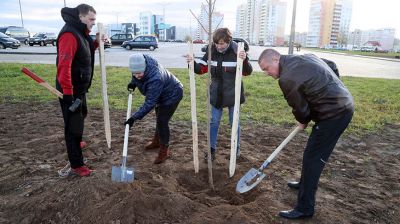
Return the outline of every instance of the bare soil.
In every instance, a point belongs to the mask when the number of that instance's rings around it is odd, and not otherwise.
[[[259,166],[291,131],[291,127],[278,128],[262,124],[242,123],[241,145],[242,153],[233,178],[228,178],[230,143],[229,125],[223,124],[220,129],[217,159],[213,167],[214,191],[209,186],[207,165],[203,161],[203,152],[206,148],[206,124],[200,124],[199,137],[200,173],[193,173],[191,123],[172,120],[171,125],[171,148],[174,156],[161,165],[152,164],[158,151],[144,151],[143,147],[152,136],[155,124],[153,112],[133,127],[129,136],[128,166],[135,168],[135,182],[128,184],[111,182],[111,166],[119,166],[122,150],[124,129],[123,124],[125,111],[111,111],[112,149],[107,148],[104,132],[102,110],[90,108],[86,121],[84,139],[89,144],[84,151],[88,166],[96,170],[92,176],[83,178],[72,176],[60,178],[56,172],[67,163],[66,151],[63,134],[63,122],[58,102],[49,103],[0,104],[0,223],[191,223],[374,223],[400,223],[400,125],[387,125],[377,134],[362,137],[346,136],[340,139],[321,177],[317,194],[316,212],[313,218],[293,222],[278,217],[278,211],[290,209],[296,204],[297,191],[287,188],[286,181],[299,179],[303,149],[307,140],[307,133],[301,132],[286,146],[265,171],[268,175],[256,188],[245,194],[235,193],[236,183],[250,168]]]

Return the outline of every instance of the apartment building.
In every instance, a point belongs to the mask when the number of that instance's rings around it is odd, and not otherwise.
[[[352,0],[311,0],[309,15],[309,20],[307,40],[307,47],[333,47],[342,46],[347,44],[347,39],[351,20],[352,10]]]
[[[208,40],[208,35],[204,28],[208,31],[209,27],[209,22],[208,5],[202,4],[200,13],[198,16],[198,18],[200,22],[197,27],[195,39]],[[214,12],[212,15],[211,22],[211,27],[212,33],[215,29],[219,28],[224,27],[224,23],[223,19],[224,15],[222,13],[218,12]]]
[[[237,8],[236,19],[236,34],[241,37],[247,39],[251,44],[270,45],[275,45],[279,46],[284,44],[284,34],[286,19],[287,3],[280,0],[248,0],[246,4],[239,5]]]

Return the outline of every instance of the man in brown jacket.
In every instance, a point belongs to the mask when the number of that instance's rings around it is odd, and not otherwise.
[[[279,215],[284,218],[295,219],[314,216],[315,196],[320,176],[325,165],[339,138],[350,122],[352,118],[354,110],[354,105],[352,96],[335,73],[326,62],[312,54],[304,55],[281,55],[276,51],[272,49],[266,49],[261,54],[258,61],[260,67],[265,73],[275,79],[279,79],[279,85],[294,115],[300,126],[304,129],[311,120],[315,122],[303,155],[303,159],[301,177],[299,182],[289,182],[288,186],[295,189],[299,189],[297,203],[293,210],[280,212]]]

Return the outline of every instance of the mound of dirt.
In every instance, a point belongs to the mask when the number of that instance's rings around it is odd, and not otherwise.
[[[291,131],[291,127],[279,128],[262,124],[242,123],[241,142],[242,155],[238,162],[234,178],[228,178],[230,143],[229,125],[222,125],[220,129],[217,157],[213,167],[214,190],[210,189],[207,166],[202,159],[206,144],[206,124],[199,124],[200,172],[195,175],[192,160],[192,150],[191,123],[172,120],[171,125],[171,140],[172,158],[160,165],[153,165],[158,150],[144,152],[143,148],[154,132],[154,112],[133,126],[130,133],[127,166],[135,168],[135,182],[128,184],[115,183],[111,181],[111,166],[119,166],[123,144],[124,122],[125,111],[111,111],[112,149],[108,149],[105,141],[102,112],[98,109],[90,109],[85,126],[84,140],[88,143],[84,153],[88,166],[95,170],[95,174],[85,178],[74,177],[60,178],[56,172],[67,163],[63,131],[63,123],[58,102],[38,104],[0,104],[0,223],[274,223],[290,223],[276,215],[279,211],[289,209],[295,205],[297,192],[286,187],[286,181],[299,178],[303,148],[307,140],[306,133],[299,133],[282,151],[265,171],[267,176],[256,188],[245,194],[235,193],[236,183],[250,168],[259,166]],[[362,138],[351,136],[340,139],[321,177],[317,194],[317,205],[314,217],[304,222],[312,223],[400,223],[400,162],[399,125],[389,125],[378,135],[366,136]]]

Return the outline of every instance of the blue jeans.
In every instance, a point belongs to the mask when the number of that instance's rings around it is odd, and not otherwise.
[[[223,111],[223,108],[218,109],[211,105],[211,113],[210,132],[210,140],[211,148],[216,149],[217,143],[217,139],[218,131]],[[240,119],[239,121],[238,127],[237,144],[237,155],[240,155]],[[232,128],[233,117],[234,107],[232,106],[228,107],[229,111],[229,119],[230,125]]]

